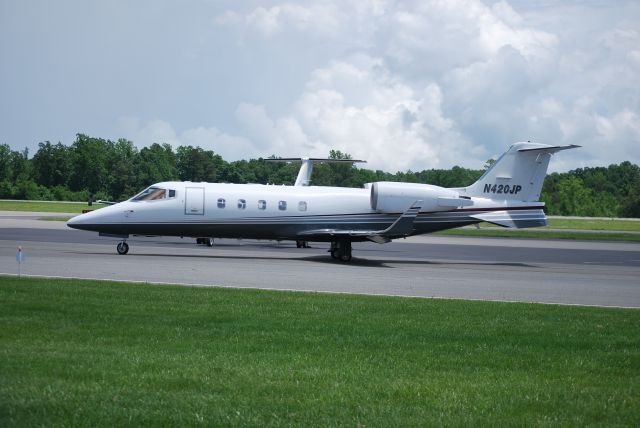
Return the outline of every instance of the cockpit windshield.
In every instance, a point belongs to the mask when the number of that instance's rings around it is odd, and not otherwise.
[[[149,187],[130,200],[133,201],[147,201],[158,200],[163,199],[167,197],[167,190],[162,188],[154,187]]]

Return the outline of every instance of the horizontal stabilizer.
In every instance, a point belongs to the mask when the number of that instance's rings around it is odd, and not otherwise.
[[[301,166],[296,179],[294,186],[310,186],[310,178],[315,164],[330,163],[347,164],[362,163],[366,163],[366,160],[348,159],[313,158],[271,158],[263,160],[273,162],[285,162],[289,163],[294,162],[301,162]]]
[[[571,144],[573,145],[557,146],[549,146],[537,148],[522,148],[517,150],[520,152],[525,152],[542,151],[550,153],[555,153],[559,151],[577,148],[580,148],[581,146]]]
[[[361,163],[366,163],[366,160],[350,159],[342,159],[320,158],[311,158],[293,157],[291,158],[271,158],[263,159],[264,161],[273,162],[292,162],[311,161],[314,163],[342,163],[346,164]]]
[[[535,210],[512,211],[506,211],[508,210],[489,212],[470,216],[473,218],[504,227],[513,228],[517,228],[538,227],[547,225],[547,219],[543,210],[541,209],[533,209]]]

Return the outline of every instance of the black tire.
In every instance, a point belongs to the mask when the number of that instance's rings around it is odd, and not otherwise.
[[[334,259],[338,259],[339,258],[338,255],[338,251],[337,249],[333,249],[329,252],[331,253],[331,257]]]
[[[352,257],[353,256],[349,253],[345,253],[347,254],[341,254],[340,257],[340,261],[344,262],[348,262],[351,261]]]
[[[213,247],[214,245],[214,238],[205,238],[205,243],[207,247]]]
[[[129,249],[129,247],[127,243],[125,242],[120,242],[117,246],[117,251],[119,255],[125,255],[128,253]]]

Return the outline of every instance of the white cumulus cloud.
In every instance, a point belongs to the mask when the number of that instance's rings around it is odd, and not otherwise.
[[[175,149],[180,146],[198,146],[208,150],[212,150],[227,160],[236,160],[245,158],[247,153],[253,152],[255,148],[253,144],[245,138],[226,134],[214,127],[202,127],[188,128],[178,133],[167,121],[156,119],[150,120],[145,122],[136,117],[127,116],[118,118],[116,128],[119,135],[134,142],[141,148],[155,143],[162,144],[169,144]]]
[[[326,156],[331,148],[370,160],[369,166],[388,170],[462,166],[480,167],[488,157],[500,154],[514,141],[529,140],[553,144],[581,144],[583,149],[559,154],[551,166],[565,168],[618,163],[626,159],[639,164],[637,123],[640,112],[640,3],[634,0],[609,2],[498,0],[353,0],[165,3],[154,8],[152,14],[144,2],[29,1],[4,3],[0,22],[0,52],[0,140],[19,150],[27,145],[33,154],[42,140],[70,142],[77,131],[108,138],[129,137],[140,146],[154,142],[201,145],[231,159],[265,156]]]

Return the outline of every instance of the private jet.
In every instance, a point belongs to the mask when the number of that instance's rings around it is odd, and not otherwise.
[[[72,228],[97,232],[101,235],[121,239],[116,248],[118,254],[125,255],[130,250],[126,240],[132,235],[193,237],[203,239],[228,238],[329,242],[331,258],[345,262],[352,260],[352,242],[371,241],[382,244],[396,239],[485,222],[508,228],[523,228],[544,226],[548,223],[539,197],[551,156],[558,151],[580,147],[575,145],[555,146],[521,141],[512,145],[477,181],[467,187],[447,188],[427,184],[394,182],[365,183],[364,189],[316,186],[308,186],[313,159],[301,159],[302,165],[295,185],[238,184],[170,181],[154,184],[128,200],[77,216],[68,221],[67,225]]]

